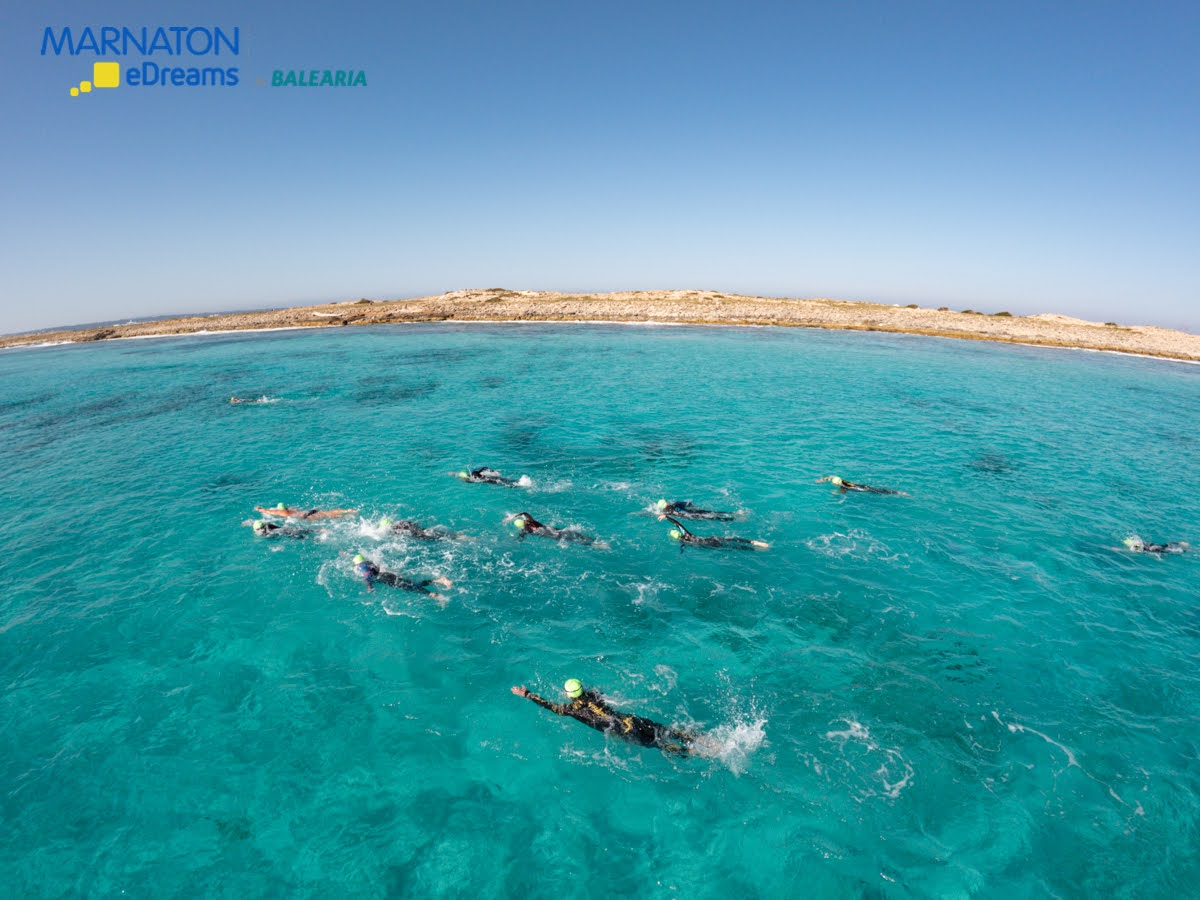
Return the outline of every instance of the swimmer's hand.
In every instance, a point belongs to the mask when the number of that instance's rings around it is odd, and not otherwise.
[[[448,588],[452,587],[453,583],[445,577],[438,577],[440,578],[434,579],[434,583],[442,586]]]
[[[529,695],[529,692],[527,688],[523,686],[514,686],[510,689],[513,694],[526,699]]]

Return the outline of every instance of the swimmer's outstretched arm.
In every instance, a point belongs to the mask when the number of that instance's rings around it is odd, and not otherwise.
[[[684,547],[690,542],[694,542],[695,538],[686,527],[681,524],[678,520],[670,516],[662,516],[670,522],[680,531],[682,536],[679,541],[681,555],[684,551]]]
[[[514,686],[510,689],[513,694],[530,700],[536,704],[557,714],[562,715],[566,714],[566,707],[561,705],[550,702],[531,692],[525,686]]]
[[[677,527],[685,537],[694,537],[686,527],[674,517],[668,515],[663,517]]]

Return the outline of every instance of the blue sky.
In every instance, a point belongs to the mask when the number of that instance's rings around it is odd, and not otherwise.
[[[727,2],[400,2],[385,3],[55,3],[6,8],[2,19],[4,212],[0,226],[0,332],[130,317],[427,294],[468,287],[589,291],[690,288],[784,296],[818,296],[1020,313],[1059,312],[1094,319],[1200,329],[1200,5],[1195,3]],[[40,56],[45,27],[237,26],[240,36],[238,87],[129,87],[70,98],[67,87],[90,75],[93,56]],[[366,88],[260,88],[276,69],[363,69]],[[158,56],[158,64],[212,65],[214,59]]]

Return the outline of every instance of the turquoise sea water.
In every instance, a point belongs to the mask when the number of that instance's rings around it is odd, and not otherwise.
[[[1200,554],[1160,558],[1114,551],[1125,536],[1200,543],[1200,367],[1152,360],[905,337],[790,330],[567,326],[419,326],[129,341],[0,353],[0,586],[0,783],[4,784],[0,867],[10,896],[197,896],[1106,897],[1194,897],[1200,867]],[[511,695],[522,684],[554,700],[569,676],[602,689],[620,709],[709,731],[722,749],[716,758],[677,758],[623,743]],[[433,545],[383,537],[362,517],[326,522],[323,540],[260,539],[243,525],[257,505],[281,501],[447,525],[477,539]],[[697,534],[738,534],[771,542],[767,553],[681,552],[646,508],[661,497],[743,512],[741,522],[694,525]],[[385,587],[369,594],[351,573],[356,551],[396,571],[452,578],[448,605]],[[518,540],[503,516],[520,511],[603,538],[607,549]],[[463,484],[446,473],[483,464],[533,480],[524,490]],[[840,494],[814,479],[828,474],[909,491],[911,498]],[[263,405],[229,405],[229,395],[274,398]]]

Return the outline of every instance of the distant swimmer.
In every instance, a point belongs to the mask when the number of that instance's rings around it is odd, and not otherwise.
[[[726,521],[732,521],[736,518],[733,513],[707,510],[696,507],[689,501],[677,501],[669,502],[665,499],[661,499],[654,505],[660,520],[668,516],[697,520]]]
[[[385,517],[379,520],[379,528],[390,533],[422,541],[470,540],[469,536],[451,531],[440,526],[436,526],[427,529],[420,526],[417,522],[410,520],[402,520],[397,522]]]
[[[820,479],[815,483],[820,483],[828,481],[843,492],[851,491],[862,492],[885,495],[911,496],[905,492],[890,489],[858,484],[845,480],[837,476],[827,476]]]
[[[316,530],[291,526],[280,525],[275,523],[262,520],[255,520],[250,523],[255,535],[265,537],[288,537],[298,539],[305,539],[326,534],[323,530]]]
[[[414,581],[398,574],[382,570],[359,554],[354,557],[355,574],[363,579],[370,591],[374,591],[374,584],[378,583],[412,592],[424,593],[439,601],[446,601],[446,596],[428,590],[429,585],[436,584],[447,588],[452,587],[452,583],[444,577]]]
[[[1187,542],[1173,542],[1164,544],[1144,542],[1141,538],[1135,535],[1124,539],[1123,544],[1125,548],[1135,553],[1172,554],[1178,554],[1186,552],[1190,546]]]
[[[608,704],[599,692],[584,688],[578,679],[569,679],[563,687],[569,702],[562,704],[551,703],[521,685],[510,688],[513,694],[528,699],[538,705],[559,715],[570,716],[597,730],[639,745],[658,748],[669,754],[685,756],[690,754],[715,755],[709,746],[710,741],[702,735],[666,726],[648,719],[617,711]]]
[[[769,543],[737,537],[729,537],[713,536],[705,537],[693,535],[677,520],[669,516],[664,516],[668,521],[677,526],[668,533],[672,539],[680,542],[680,548],[681,554],[686,546],[693,546],[720,549],[755,550],[764,550],[769,548]]]
[[[469,483],[482,483],[498,485],[508,487],[529,486],[530,480],[526,475],[518,479],[507,478],[494,469],[487,467],[482,467],[471,471],[465,470],[449,474]]]
[[[518,539],[523,540],[526,535],[544,536],[565,543],[577,543],[587,545],[595,544],[595,539],[584,533],[574,529],[559,529],[544,525],[525,512],[519,514],[508,516],[504,520],[507,524],[510,520],[518,531]]]
[[[265,396],[258,398],[247,398],[231,397],[229,401],[232,404],[268,404],[276,401],[272,398]]]
[[[316,519],[335,518],[356,513],[358,509],[337,509],[329,510],[292,508],[283,503],[278,503],[274,508],[254,507],[260,514],[277,517],[296,518],[310,520]]]

